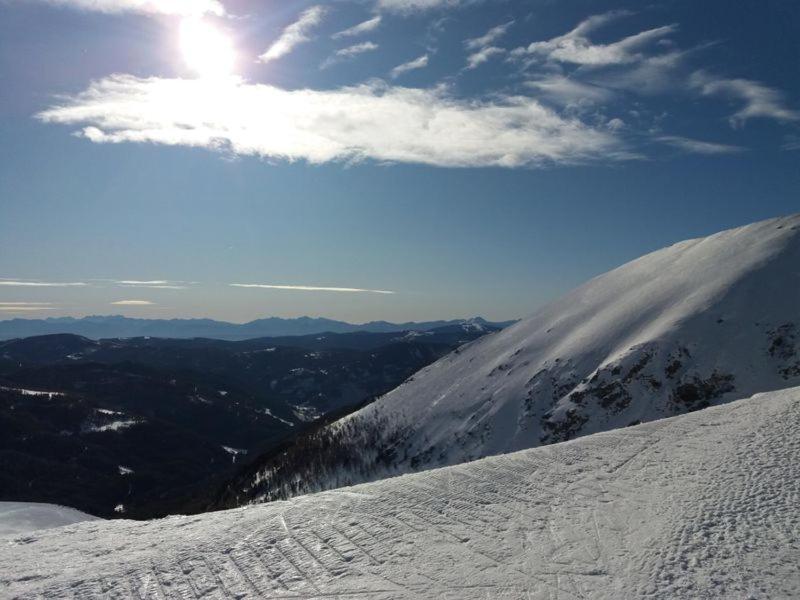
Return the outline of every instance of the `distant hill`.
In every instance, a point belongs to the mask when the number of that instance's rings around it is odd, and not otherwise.
[[[477,330],[490,330],[502,329],[514,323],[510,321],[494,323],[481,318],[422,322],[394,323],[379,321],[357,324],[323,318],[302,317],[287,319],[275,317],[264,318],[241,324],[205,319],[140,319],[117,316],[90,316],[82,318],[67,317],[40,319],[20,319],[0,320],[0,340],[58,334],[71,334],[93,339],[151,337],[182,339],[199,338],[208,338],[224,340],[244,340],[253,338],[310,335],[325,333],[351,333],[358,332],[385,333],[415,331],[426,331],[446,327],[467,327]]]

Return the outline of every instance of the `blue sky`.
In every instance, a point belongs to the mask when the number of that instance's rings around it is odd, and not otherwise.
[[[215,0],[2,0],[0,9],[0,318],[98,314],[162,317],[210,317],[239,321],[265,316],[319,315],[353,321],[422,319],[481,315],[497,319],[521,317],[586,279],[666,244],[800,209],[800,4],[788,1],[677,0],[664,2],[365,0],[326,2]]]

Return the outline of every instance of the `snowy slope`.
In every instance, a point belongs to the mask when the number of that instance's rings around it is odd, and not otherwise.
[[[800,435],[800,387],[659,421],[522,452],[295,499],[222,512],[150,522],[110,521],[88,523],[0,540],[0,595],[5,597],[156,598],[442,598],[621,599],[731,598],[772,599],[800,597]]]
[[[60,527],[86,521],[96,520],[98,518],[71,508],[50,504],[22,502],[0,502],[0,536],[14,535],[44,529]]]
[[[594,279],[520,323],[472,343],[417,373],[411,380],[369,406],[326,429],[299,450],[269,460],[246,481],[236,481],[223,505],[283,497],[509,452],[675,415],[767,391],[800,385],[800,215],[763,222],[674,245],[641,258]]]

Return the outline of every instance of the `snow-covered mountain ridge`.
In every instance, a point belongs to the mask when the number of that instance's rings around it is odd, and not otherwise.
[[[800,384],[800,214],[738,228],[704,238],[682,242],[643,257],[596,278],[514,326],[471,343],[419,372],[410,380],[371,405],[315,434],[304,446],[268,460],[248,479],[235,482],[226,503],[279,498],[426,468],[454,464],[671,416],[767,391]]]
[[[347,598],[387,599],[412,598],[648,599],[745,598],[757,600],[800,597],[800,514],[796,509],[800,490],[800,387],[683,415],[550,446],[305,497],[222,512],[144,522],[118,521],[94,522],[0,539],[0,596],[19,598]]]

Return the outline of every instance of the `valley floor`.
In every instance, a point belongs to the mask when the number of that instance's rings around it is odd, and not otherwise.
[[[191,517],[177,517],[145,523],[121,521],[94,522],[0,538],[0,595],[5,597],[236,598],[555,598],[800,598],[800,388],[768,394],[679,417],[468,464],[265,505]]]

